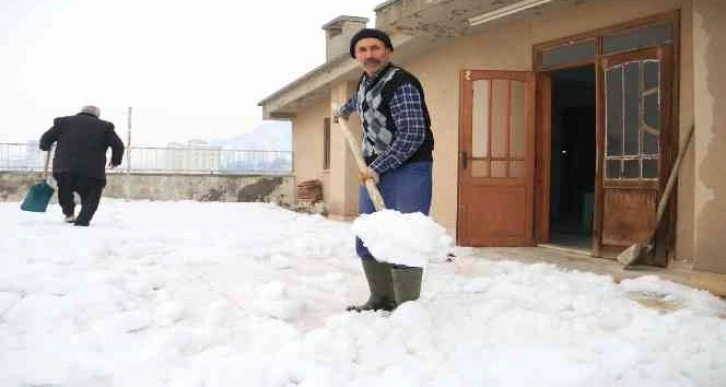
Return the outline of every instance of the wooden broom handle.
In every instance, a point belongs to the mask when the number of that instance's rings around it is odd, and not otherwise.
[[[685,153],[691,141],[694,131],[695,125],[692,125],[687,133],[684,141],[681,145],[675,161],[672,168],[660,201],[658,205],[656,216],[656,224],[659,224],[665,212],[671,192],[675,185],[677,179],[679,168],[682,162]]]

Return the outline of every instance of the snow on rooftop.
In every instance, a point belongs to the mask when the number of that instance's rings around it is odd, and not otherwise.
[[[346,305],[364,301],[368,292],[354,251],[351,224],[288,211],[270,204],[124,201],[104,198],[90,229],[66,225],[56,204],[45,214],[23,213],[17,203],[0,203],[0,385],[107,386],[575,386],[724,386],[726,377],[726,302],[706,293],[649,276],[616,284],[607,276],[562,270],[552,265],[489,260],[460,253],[455,262],[431,261],[425,272],[421,300],[404,304],[393,312],[344,312]]]

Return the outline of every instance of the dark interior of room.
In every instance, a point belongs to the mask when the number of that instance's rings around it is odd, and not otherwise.
[[[595,74],[593,65],[569,69],[565,69],[552,72],[552,129],[550,177],[550,243],[590,251],[594,200],[596,141],[595,137],[596,119]]]

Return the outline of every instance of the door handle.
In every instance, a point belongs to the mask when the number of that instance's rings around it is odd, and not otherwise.
[[[468,157],[468,155],[466,151],[462,151],[464,152],[460,152],[459,156],[460,160],[460,164],[462,169],[465,170],[467,169]]]

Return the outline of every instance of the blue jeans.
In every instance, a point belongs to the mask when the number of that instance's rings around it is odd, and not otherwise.
[[[386,208],[396,210],[402,213],[420,212],[428,216],[430,208],[432,195],[432,161],[419,161],[407,163],[396,169],[386,172],[380,176],[378,187],[383,197]],[[376,211],[365,188],[362,184],[359,188],[359,214],[368,214]],[[374,258],[359,238],[356,237],[356,253],[363,260],[369,260]]]

